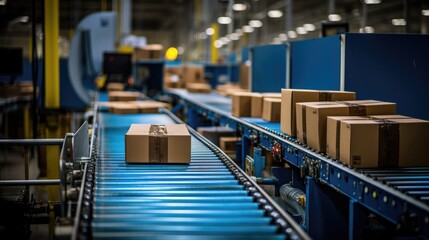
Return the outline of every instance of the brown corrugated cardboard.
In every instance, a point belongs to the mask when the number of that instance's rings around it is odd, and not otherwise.
[[[240,67],[240,74],[239,79],[240,87],[243,89],[249,89],[249,76],[250,66],[246,64],[241,64]]]
[[[109,103],[109,112],[116,114],[135,114],[139,113],[139,109],[138,106],[132,103],[128,102],[113,102]]]
[[[131,103],[137,106],[139,113],[157,113],[159,108],[166,107],[164,108],[168,108],[168,104],[162,102],[152,101],[133,101],[129,103]]]
[[[136,101],[138,97],[140,97],[143,95],[137,92],[116,91],[113,92],[109,92],[108,95],[109,101]]]
[[[123,91],[125,86],[123,83],[108,83],[106,87],[107,91],[111,92],[112,91]]]
[[[263,107],[263,99],[267,97],[272,98],[281,98],[281,93],[260,93],[260,95],[256,94],[252,97],[252,101],[251,106],[252,104],[251,113],[251,117],[260,118],[262,117]]]
[[[161,59],[163,56],[163,46],[159,44],[149,44],[142,48],[135,48],[134,50],[135,58],[136,60],[145,59]]]
[[[149,124],[132,124],[125,137],[125,161],[128,163],[153,163],[151,164],[168,163],[184,164],[190,162],[191,150],[191,137],[185,124],[147,125]]]
[[[202,66],[192,65],[182,66],[182,79],[180,79],[186,83],[199,82],[205,82],[204,67]]]
[[[368,119],[367,117],[355,116],[328,116],[327,121],[326,147],[326,153],[331,157],[335,159],[339,159],[340,137],[340,131],[341,121],[348,120],[361,120]]]
[[[220,146],[221,150],[222,150],[227,153],[235,152],[236,150],[236,146],[237,142],[241,141],[241,138],[239,137],[220,137]]]
[[[279,98],[264,98],[263,101],[263,117],[262,117],[265,121],[274,122],[280,122],[280,115],[281,103],[281,99]]]
[[[409,166],[429,166],[429,160],[426,153],[427,143],[426,139],[429,133],[429,122],[422,120],[408,118],[410,119],[395,119],[387,121],[373,120],[348,120],[341,122],[340,147],[340,160],[352,167],[359,168]]]
[[[256,95],[259,93],[239,92],[235,92],[231,94],[232,102],[232,115],[236,117],[250,117],[251,111],[251,102],[252,96]]]
[[[328,101],[351,100],[355,99],[355,92],[327,91],[304,90],[296,89],[282,89],[281,120],[281,131],[291,136],[296,136],[296,112],[296,103],[303,102]]]
[[[363,116],[367,114],[396,114],[396,104],[371,100],[362,100],[360,101],[327,102],[319,102],[297,103],[296,110],[297,118],[296,122],[297,126],[298,140],[299,141],[309,146],[318,151],[324,152],[326,149],[326,122],[327,116],[352,116],[356,115]]]
[[[211,93],[212,90],[210,85],[206,83],[187,83],[186,86],[188,92],[197,93]]]
[[[383,120],[394,119],[404,119],[409,118],[411,117],[400,115],[369,115],[371,116],[367,116],[373,119]]]

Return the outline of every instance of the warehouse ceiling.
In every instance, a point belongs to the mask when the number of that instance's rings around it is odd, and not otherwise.
[[[380,4],[366,5],[367,9],[366,25],[364,19],[363,0],[272,0],[235,0],[234,3],[242,3],[246,5],[246,10],[241,12],[233,12],[234,18],[233,27],[229,29],[227,25],[220,25],[220,37],[224,36],[229,32],[248,24],[248,20],[257,19],[262,20],[263,26],[247,36],[250,40],[246,44],[266,44],[271,42],[280,34],[309,23],[316,25],[316,30],[303,35],[298,34],[298,38],[307,38],[318,37],[320,32],[320,23],[328,19],[329,9],[329,3],[334,1],[334,12],[340,14],[342,20],[349,23],[351,32],[359,32],[362,26],[369,26],[368,31],[378,33],[426,33],[428,17],[422,15],[422,9],[429,8],[428,0],[382,0]],[[168,45],[192,45],[198,41],[200,36],[211,23],[216,22],[218,17],[226,15],[228,11],[228,0],[133,0],[132,5],[132,28],[133,34],[146,36],[149,42],[158,42]],[[26,0],[7,0],[5,5],[0,5],[0,36],[28,37],[31,32],[32,10],[32,1]],[[70,38],[71,32],[84,17],[92,13],[104,10],[112,10],[113,3],[109,0],[60,0],[60,33],[65,39]],[[43,9],[41,0],[36,0],[36,20],[41,30]],[[279,18],[269,18],[266,13],[270,10],[282,10],[283,16]],[[403,18],[407,20],[406,26],[392,26],[392,19],[399,19]],[[292,2],[292,15],[290,23],[286,23],[289,16],[287,14],[288,2]]]

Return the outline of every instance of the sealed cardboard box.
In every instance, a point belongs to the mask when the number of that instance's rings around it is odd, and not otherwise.
[[[250,117],[251,115],[251,104],[252,96],[256,95],[259,93],[239,92],[235,92],[231,94],[232,102],[232,115],[236,117]]]
[[[163,46],[159,44],[149,44],[142,48],[138,48],[134,49],[135,57],[136,60],[155,59],[161,59],[163,56]]]
[[[328,116],[327,121],[327,127],[326,148],[326,153],[331,157],[335,159],[339,159],[340,139],[340,133],[341,121],[348,120],[363,120],[368,119],[367,117],[357,116]]]
[[[263,118],[265,121],[274,122],[280,122],[280,115],[281,103],[281,99],[279,98],[264,98],[263,101]]]
[[[268,97],[269,98],[281,98],[281,93],[263,93],[259,94],[255,94],[252,98],[252,101],[251,106],[252,104],[251,113],[251,117],[260,118],[262,117],[263,105],[263,99]]]
[[[108,93],[108,97],[109,101],[136,101],[137,99],[138,98],[142,96],[140,93],[136,92],[118,91],[113,91],[115,92],[110,92]]]
[[[175,164],[186,164],[190,162],[191,154],[191,137],[185,124],[171,124],[161,125],[139,124],[132,124],[125,136],[125,161],[128,163],[141,163],[164,164],[170,163]]]
[[[154,101],[133,101],[129,103],[131,103],[138,107],[139,113],[157,113],[159,108],[166,107],[164,108],[168,108],[168,104],[162,102]]]
[[[240,74],[239,77],[240,88],[245,89],[249,89],[249,76],[250,66],[247,64],[242,64],[240,65],[239,74]]]
[[[303,143],[318,151],[324,152],[326,149],[326,134],[327,116],[365,116],[368,114],[374,115],[375,114],[396,114],[396,103],[383,102],[371,100],[362,100],[360,101],[327,102],[319,102],[297,103],[296,106],[296,114],[297,118],[296,121],[298,140]]]
[[[192,65],[182,66],[182,79],[185,83],[200,82],[205,82],[204,67],[202,66]]]
[[[392,167],[429,166],[429,160],[426,153],[427,143],[426,139],[429,133],[429,122],[424,120],[408,118],[410,119],[395,119],[387,121],[373,120],[346,120],[341,122],[340,147],[340,160],[352,167],[359,168],[388,167]]]
[[[296,137],[296,103],[305,102],[328,101],[353,100],[355,99],[355,92],[331,91],[302,90],[298,89],[282,89],[281,94],[282,94],[281,115],[281,131],[291,136]]]
[[[241,141],[241,138],[239,137],[221,137],[220,140],[220,146],[221,150],[222,150],[226,153],[231,153],[236,151],[236,146],[237,142]]]
[[[116,114],[135,114],[139,113],[139,109],[138,106],[132,103],[128,102],[110,102],[108,108],[109,106],[109,112]]]
[[[197,93],[211,93],[212,90],[210,85],[206,83],[187,83],[186,87],[188,92]]]
[[[369,118],[381,120],[396,119],[404,119],[409,118],[411,117],[400,115],[371,115],[367,117],[369,117]]]
[[[111,92],[112,91],[123,91],[125,87],[126,86],[122,83],[115,83],[111,82],[113,83],[108,83],[106,87],[107,91]]]

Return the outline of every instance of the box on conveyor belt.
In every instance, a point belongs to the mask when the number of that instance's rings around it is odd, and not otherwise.
[[[282,89],[281,94],[282,94],[281,115],[281,131],[291,136],[296,137],[296,109],[296,103],[305,102],[328,101],[351,100],[355,99],[355,92],[333,91],[321,91],[311,90],[289,89]]]
[[[220,140],[220,138],[225,137],[231,137],[235,135],[235,134],[234,130],[228,127],[220,127],[211,126],[207,127],[198,127],[197,130],[198,132],[209,140],[216,145],[219,146]]]
[[[119,91],[113,91],[115,92],[110,92],[108,93],[108,97],[109,101],[136,101],[137,99],[138,98],[142,96],[142,94],[137,92]]]
[[[123,91],[125,87],[126,86],[122,83],[115,83],[111,82],[113,83],[108,83],[106,87],[106,88],[108,92],[119,91]]]
[[[108,104],[109,112],[110,112],[114,114],[135,114],[139,113],[139,109],[138,106],[130,102],[109,102]]]
[[[341,141],[340,143],[341,122],[348,120],[366,120],[370,119],[377,120],[402,119],[406,119],[411,117],[399,115],[371,115],[369,116],[330,116],[327,118],[326,153],[331,157],[337,159],[341,158],[339,157],[340,151],[339,152]]]
[[[169,106],[167,103],[155,101],[133,101],[129,103],[131,103],[137,106],[139,110],[139,113],[157,113],[159,108],[165,107],[163,108],[168,108]]]
[[[340,161],[347,164],[352,167],[357,168],[394,167],[429,166],[429,159],[427,153],[427,137],[429,133],[429,121],[410,118],[401,118],[403,119],[379,120],[346,120],[341,122],[340,145]]]
[[[296,103],[296,118],[297,138],[299,142],[306,144],[310,147],[318,151],[324,152],[326,149],[326,138],[327,116],[362,116],[371,115],[392,114],[396,113],[396,103],[383,102],[372,100],[361,100],[359,101],[327,102],[312,102]]]
[[[241,89],[239,85],[234,83],[228,83],[224,84],[218,85],[216,87],[216,92],[221,95],[226,96],[229,94],[227,93],[242,91],[246,91],[246,89]]]
[[[196,82],[205,82],[204,68],[203,66],[191,65],[187,65],[182,67],[182,81],[187,83]]]
[[[258,95],[260,93],[242,92],[235,92],[231,94],[232,104],[232,115],[236,117],[250,117],[251,115],[251,102],[252,98],[254,95]]]
[[[149,44],[142,48],[135,48],[134,51],[135,58],[136,60],[147,59],[161,59],[163,56],[163,46],[160,44]]]
[[[263,99],[268,97],[271,98],[277,98],[281,99],[281,93],[259,93],[261,94],[256,94],[252,97],[251,108],[251,117],[260,118],[262,117],[263,107]]]
[[[128,163],[141,163],[164,164],[186,164],[190,162],[191,154],[191,137],[185,124],[171,124],[161,125],[139,124],[132,124],[125,136],[125,161]]]
[[[263,101],[263,112],[262,117],[265,121],[272,122],[280,122],[281,98],[264,98]]]
[[[220,146],[221,150],[222,150],[226,153],[231,153],[236,151],[236,146],[237,142],[241,141],[241,138],[239,137],[220,137]]]
[[[206,83],[187,83],[186,86],[186,88],[188,92],[197,93],[211,93],[212,90],[210,85]]]
[[[177,66],[175,67],[165,67],[165,73],[169,74],[170,75],[174,75],[178,77],[180,78],[178,79],[182,78],[183,71],[183,67],[181,66]]]
[[[250,65],[243,63],[245,64],[240,64],[239,73],[239,80],[240,88],[245,89],[249,89],[249,77]]]

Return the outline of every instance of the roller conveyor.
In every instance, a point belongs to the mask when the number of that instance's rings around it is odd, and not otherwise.
[[[99,114],[98,159],[95,167],[92,215],[92,237],[100,239],[115,238],[180,239],[222,238],[269,239],[299,238],[303,236],[296,232],[296,228],[286,227],[290,225],[280,219],[275,220],[269,213],[273,206],[264,205],[266,199],[260,199],[261,194],[256,191],[256,202],[255,195],[249,194],[249,189],[255,193],[255,188],[246,187],[228,167],[213,150],[194,136],[192,138],[191,163],[187,165],[152,165],[126,164],[124,158],[124,135],[132,123],[160,124],[175,123],[172,119],[165,114],[125,115],[117,116],[106,113]]]

